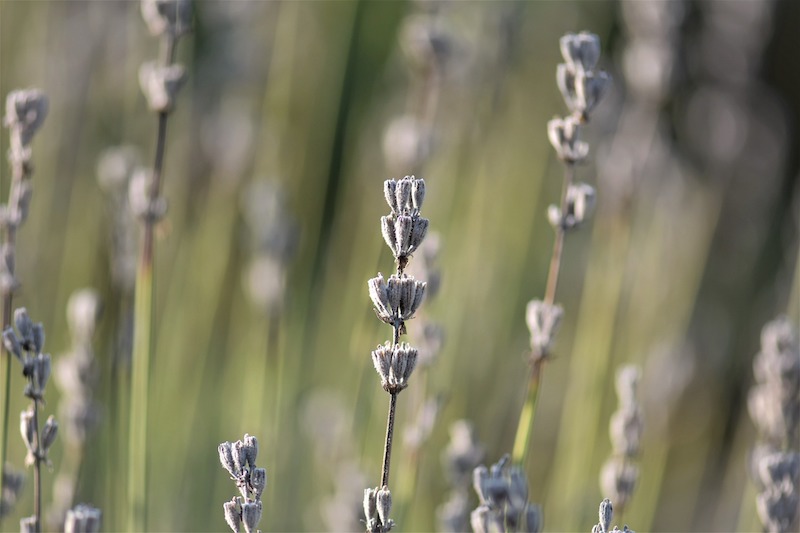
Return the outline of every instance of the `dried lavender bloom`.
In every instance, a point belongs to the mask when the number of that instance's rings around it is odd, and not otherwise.
[[[176,97],[178,92],[185,82],[186,72],[184,66],[177,64],[172,64],[168,66],[161,66],[154,62],[144,62],[139,69],[139,78],[140,86],[151,110],[160,113],[168,113],[173,110]]]
[[[569,116],[563,119],[559,118],[555,118],[549,121],[547,126],[548,132],[548,137],[559,158],[569,164],[579,163],[585,160],[589,152],[589,144],[580,140],[580,120],[573,116]]]
[[[407,343],[403,343],[392,345],[388,342],[372,352],[372,357],[375,368],[381,378],[382,387],[391,394],[396,394],[408,386],[408,380],[415,367],[417,358],[417,350],[413,348]]]
[[[375,312],[380,319],[388,324],[402,328],[404,321],[411,319],[421,303],[424,297],[426,286],[426,282],[420,282],[411,277],[404,274],[399,276],[394,274],[389,277],[387,282],[380,272],[377,277],[373,278],[368,281],[369,294],[374,306]]]
[[[40,128],[46,118],[48,109],[48,100],[42,91],[35,89],[13,90],[7,95],[4,121],[4,125],[10,129],[10,151],[9,158],[12,164],[27,164],[30,158],[30,152],[28,148],[33,137]]]
[[[100,531],[102,514],[100,510],[89,505],[79,504],[67,512],[64,527],[65,533],[96,533]]]
[[[224,517],[230,528],[236,533],[240,532],[242,525],[247,532],[256,531],[262,515],[262,505],[261,498],[267,483],[267,474],[265,469],[256,466],[258,451],[258,440],[253,436],[245,434],[242,440],[238,440],[234,443],[224,442],[217,447],[221,464],[235,482],[242,497],[234,497],[223,505]]]
[[[528,303],[526,311],[526,320],[531,336],[531,346],[533,359],[547,358],[549,355],[563,315],[563,308],[558,305],[549,305],[540,300],[533,300]]]
[[[366,519],[366,529],[368,533],[387,533],[395,526],[395,522],[389,517],[392,502],[391,499],[391,494],[387,487],[364,489],[364,511]]]
[[[141,10],[143,18],[149,30],[153,36],[158,36],[168,34],[174,39],[191,31],[192,13],[192,0],[142,0],[141,5]]]
[[[47,452],[54,442],[58,432],[58,424],[54,417],[51,414],[46,421],[41,433],[41,451],[46,454]]]
[[[509,466],[510,456],[506,455],[490,468],[481,465],[473,470],[473,486],[480,499],[480,504],[471,515],[471,523],[475,531],[538,531],[542,524],[540,506],[528,502],[527,479],[522,469],[516,466]]]
[[[763,457],[759,463],[760,480],[765,489],[758,494],[756,502],[758,514],[767,531],[774,532],[791,532],[800,511],[800,453],[777,452]]]
[[[765,440],[779,448],[786,444],[795,450],[798,446],[798,429],[800,429],[800,348],[796,334],[788,317],[781,317],[769,323],[763,328],[761,338],[761,349],[753,363],[756,384],[749,394],[748,405],[751,417]]]
[[[429,221],[419,215],[425,194],[425,181],[411,176],[407,176],[399,180],[387,180],[384,184],[384,194],[391,211],[390,215],[381,218],[382,233],[385,241],[395,256],[398,266],[399,274],[403,271],[411,254],[420,246],[427,232]]]
[[[592,527],[592,533],[618,533],[622,532],[627,533],[635,533],[634,531],[629,529],[626,524],[621,531],[616,525],[612,530],[610,526],[613,516],[613,509],[611,501],[608,499],[604,499],[599,506],[599,522]]]
[[[643,429],[643,418],[642,409],[637,398],[637,390],[641,375],[640,368],[628,364],[618,370],[616,378],[616,388],[619,401],[618,410],[612,415],[609,426],[609,432],[612,445],[612,454],[601,470],[600,477],[601,490],[622,510],[630,499],[635,488],[639,473],[639,469],[633,462],[640,452]]]
[[[150,171],[140,167],[132,176],[129,183],[128,198],[129,204],[131,211],[136,217],[146,221],[158,222],[166,213],[167,208],[166,199],[161,197],[151,200],[149,190],[152,183],[152,175]]]
[[[594,72],[600,53],[600,47],[599,38],[593,34],[583,32],[579,34],[567,34],[561,38],[560,45],[566,63],[557,66],[557,84],[568,107],[583,123],[588,119],[588,115],[600,100],[610,81],[608,74],[602,71]]]
[[[561,208],[555,205],[550,205],[548,209],[548,219],[551,225],[555,228],[561,228],[568,230],[576,228],[591,216],[594,208],[596,194],[594,188],[587,184],[583,183],[568,186],[566,197],[566,213],[562,215]]]

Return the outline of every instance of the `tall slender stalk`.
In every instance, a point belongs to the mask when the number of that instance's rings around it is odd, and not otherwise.
[[[161,36],[161,57],[158,63],[143,63],[139,73],[141,86],[151,110],[157,112],[158,122],[154,161],[151,176],[139,176],[140,184],[132,184],[131,206],[143,222],[143,234],[137,271],[134,298],[134,332],[132,354],[131,400],[128,470],[128,528],[133,531],[147,530],[147,428],[150,366],[155,350],[154,330],[155,318],[154,300],[155,290],[154,262],[155,258],[154,228],[164,214],[165,208],[161,194],[168,116],[173,109],[176,95],[183,82],[185,70],[174,62],[177,39],[189,30],[192,4],[188,1],[156,2],[152,0],[143,0],[142,14],[152,33]]]
[[[393,328],[392,341],[379,346],[372,354],[373,364],[380,377],[383,389],[390,394],[390,401],[382,465],[381,486],[365,489],[364,508],[368,533],[386,533],[393,528],[394,522],[389,516],[391,508],[391,494],[389,489],[391,456],[395,423],[397,396],[406,387],[416,364],[418,352],[407,343],[400,343],[400,336],[406,332],[405,322],[413,317],[424,296],[426,283],[418,281],[404,273],[411,254],[420,246],[427,232],[428,220],[418,215],[426,193],[424,180],[406,177],[400,180],[387,180],[384,184],[384,195],[391,209],[390,215],[381,218],[382,233],[395,258],[397,271],[386,281],[381,274],[368,281],[369,294],[378,318]]]
[[[580,127],[588,121],[589,114],[601,97],[609,78],[604,72],[595,70],[600,53],[600,44],[597,36],[589,33],[566,34],[560,41],[561,51],[566,62],[557,67],[557,83],[571,114],[563,119],[553,119],[548,124],[548,136],[559,157],[565,165],[559,206],[549,206],[548,218],[555,231],[555,235],[544,298],[529,303],[526,316],[531,335],[531,367],[526,386],[526,395],[519,419],[512,455],[514,463],[523,465],[527,461],[540,391],[545,361],[547,361],[563,311],[555,302],[566,234],[577,227],[588,217],[594,201],[594,190],[586,184],[574,184],[576,163],[584,160],[588,154],[588,145],[579,139]]]
[[[2,327],[4,332],[11,324],[13,300],[13,295],[19,284],[15,274],[17,231],[26,219],[32,191],[29,181],[33,172],[30,143],[35,133],[41,126],[47,114],[48,102],[44,94],[35,89],[13,91],[7,96],[4,122],[10,131],[10,146],[8,158],[11,169],[11,179],[5,217],[2,221],[2,268],[0,268],[0,290],[2,290]],[[3,385],[2,432],[0,439],[0,469],[4,470],[7,458],[10,406],[11,368],[11,353],[3,345],[0,349],[4,359],[0,366],[2,373],[0,381]],[[0,495],[5,495],[5,477],[0,471]]]

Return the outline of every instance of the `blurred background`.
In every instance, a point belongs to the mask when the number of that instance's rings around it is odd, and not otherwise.
[[[250,433],[260,441],[258,464],[269,472],[261,529],[268,531],[357,530],[363,488],[378,485],[388,399],[369,359],[371,349],[390,338],[391,329],[375,318],[367,293],[367,279],[395,268],[380,233],[380,216],[388,213],[382,181],[412,173],[427,180],[424,214],[436,235],[412,261],[414,275],[442,283],[408,327],[411,340],[430,356],[399,400],[392,487],[398,531],[436,531],[452,489],[445,456],[454,421],[469,419],[477,443],[469,456],[491,464],[510,451],[524,395],[528,342],[524,306],[544,293],[553,237],[545,212],[559,197],[563,170],[547,140],[546,122],[567,112],[554,80],[561,35],[586,29],[601,36],[601,65],[615,80],[584,131],[592,153],[576,176],[598,189],[595,218],[567,239],[557,301],[566,309],[553,360],[546,366],[527,473],[531,500],[543,504],[546,531],[589,531],[597,518],[600,469],[611,451],[607,423],[617,404],[613,377],[621,364],[640,364],[645,425],[638,486],[623,521],[640,531],[758,531],[754,489],[746,474],[746,458],[757,437],[746,406],[761,327],[785,312],[796,326],[800,317],[798,274],[800,62],[800,3],[792,1],[472,2],[396,1],[200,1],[196,3],[194,32],[180,41],[177,55],[190,74],[168,126],[165,184],[169,215],[158,227],[156,357],[152,365],[149,428],[149,529],[163,531],[225,531],[221,505],[237,492],[217,458],[217,444]],[[104,302],[94,346],[96,361],[96,420],[85,438],[73,500],[102,508],[105,530],[123,529],[132,297],[137,229],[125,199],[131,168],[152,165],[157,124],[138,87],[137,68],[159,52],[134,1],[0,1],[0,93],[36,86],[50,97],[49,115],[33,146],[34,192],[29,219],[19,234],[17,268],[22,286],[14,301],[46,326],[48,350],[56,361],[72,348],[65,310],[71,293],[92,286]],[[22,470],[24,447],[16,432],[16,414],[24,405],[22,376],[13,375],[9,461]],[[52,451],[53,470],[45,472],[45,510],[56,497],[52,483],[69,451],[62,441]],[[14,513],[1,527],[11,531],[32,506],[30,479]],[[44,413],[57,413],[64,396],[51,384]],[[2,164],[0,194],[6,198],[10,171]],[[7,131],[1,131],[0,152],[8,150]]]

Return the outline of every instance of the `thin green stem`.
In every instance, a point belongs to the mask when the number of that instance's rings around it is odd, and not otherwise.
[[[527,461],[530,444],[537,408],[545,357],[534,354],[526,390],[526,396],[520,416],[512,453],[512,460],[517,464],[524,465]],[[555,237],[548,275],[544,299],[544,303],[548,305],[554,305],[557,290],[566,231],[563,223],[555,227]],[[566,162],[562,188],[560,206],[562,217],[567,213],[567,192],[574,179],[574,164]]]
[[[155,352],[154,326],[155,322],[154,296],[155,292],[154,257],[155,253],[154,234],[156,220],[149,212],[144,219],[142,247],[137,270],[134,303],[134,339],[132,353],[131,404],[128,459],[128,529],[132,531],[143,531],[147,529],[147,430],[150,364]],[[159,112],[158,117],[158,128],[155,157],[148,197],[152,206],[159,197],[161,188],[166,139],[168,112]],[[162,43],[162,64],[169,65],[174,61],[176,39],[167,32]]]

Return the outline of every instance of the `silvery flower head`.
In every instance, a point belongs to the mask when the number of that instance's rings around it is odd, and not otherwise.
[[[534,300],[529,302],[526,310],[526,320],[531,336],[531,346],[534,359],[548,357],[563,315],[563,307],[556,305],[551,305],[539,300]]]

